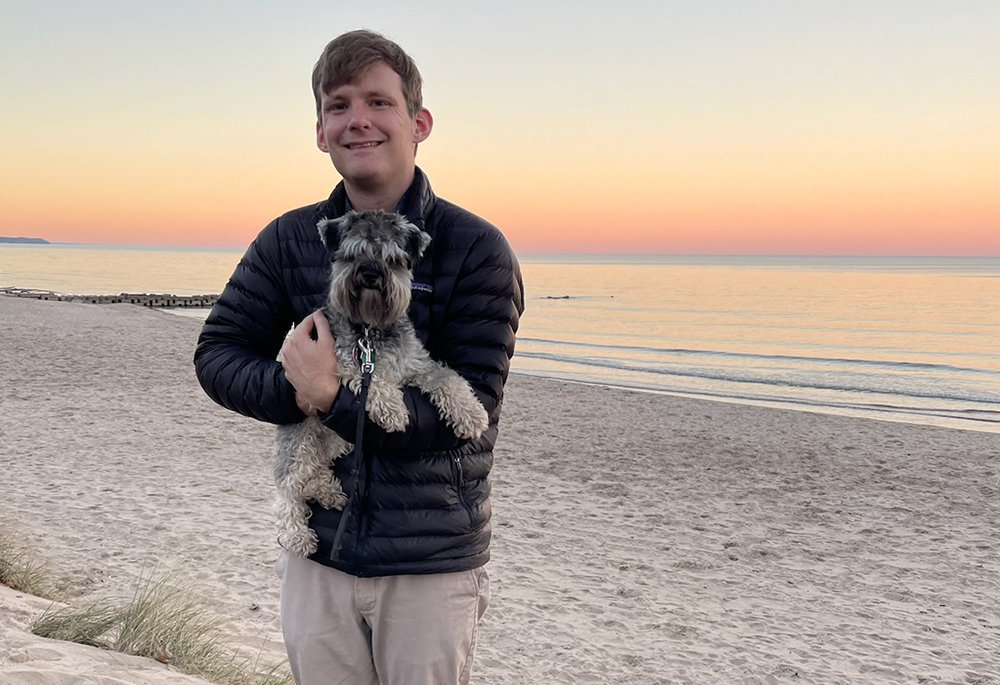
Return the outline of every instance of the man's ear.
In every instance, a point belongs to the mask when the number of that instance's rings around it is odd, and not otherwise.
[[[433,118],[429,110],[423,108],[414,116],[414,131],[413,144],[419,144],[428,138],[433,128]]]
[[[332,256],[338,249],[340,242],[343,228],[347,225],[348,221],[347,215],[336,219],[321,219],[317,225],[319,236],[326,249],[328,254]]]
[[[327,142],[323,128],[322,122],[321,120],[317,121],[316,128],[317,146],[323,153],[329,153],[329,146]]]

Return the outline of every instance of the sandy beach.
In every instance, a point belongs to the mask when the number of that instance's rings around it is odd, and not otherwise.
[[[551,683],[913,683],[1000,684],[1000,435],[815,414],[626,391],[511,374],[494,469],[492,603],[484,619],[472,682],[495,685]],[[191,361],[200,321],[129,305],[89,305],[0,298],[0,528],[15,532],[50,564],[70,602],[129,594],[141,573],[168,572],[228,622],[229,643],[270,662],[282,659],[269,455],[274,430],[212,404],[197,385]],[[49,603],[0,586],[0,685],[119,685],[127,683],[204,683],[158,662],[35,637],[26,628]]]

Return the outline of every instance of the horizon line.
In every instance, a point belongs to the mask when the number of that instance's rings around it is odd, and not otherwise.
[[[855,258],[943,258],[966,259],[993,259],[1000,258],[1000,253],[986,254],[967,254],[885,253],[848,253],[844,252],[830,253],[816,253],[794,252],[785,253],[765,252],[609,252],[555,251],[514,251],[517,257],[627,257],[650,258],[677,257],[790,257]],[[250,246],[200,245],[159,245],[116,243],[98,243],[47,241],[43,243],[31,243],[16,241],[0,241],[0,246],[36,247],[55,246],[139,249],[151,250],[230,251],[244,251]]]

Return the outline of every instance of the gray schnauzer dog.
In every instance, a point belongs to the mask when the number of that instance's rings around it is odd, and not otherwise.
[[[401,390],[405,386],[416,386],[429,397],[441,416],[460,438],[477,438],[488,428],[489,417],[467,382],[454,371],[433,360],[417,338],[406,312],[410,302],[412,266],[420,257],[432,238],[398,214],[379,211],[351,212],[335,220],[322,219],[318,224],[319,234],[331,261],[331,284],[323,311],[330,324],[341,378],[355,394],[362,394],[362,370],[358,360],[374,359],[366,405],[367,416],[388,432],[404,431],[410,421]],[[327,508],[343,509],[348,499],[330,466],[332,461],[348,453],[354,447],[313,417],[307,417],[302,423],[278,426],[274,456],[274,471],[278,494],[273,508],[279,524],[279,544],[290,553],[305,558],[317,550],[317,534],[307,526],[310,499]]]

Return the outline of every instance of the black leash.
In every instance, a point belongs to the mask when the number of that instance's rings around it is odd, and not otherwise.
[[[362,467],[363,453],[363,440],[368,390],[370,385],[375,359],[373,347],[371,341],[371,328],[366,326],[363,335],[359,340],[355,355],[362,372],[361,385],[354,451],[355,467],[355,476],[353,488],[343,509],[342,514],[333,542],[330,557],[332,561],[338,559],[341,548],[341,539],[345,529],[352,505],[358,493]]]

